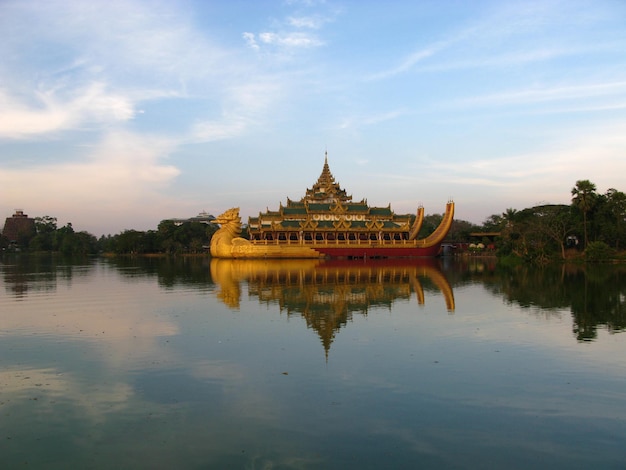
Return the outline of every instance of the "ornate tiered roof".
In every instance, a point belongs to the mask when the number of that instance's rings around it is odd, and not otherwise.
[[[409,232],[416,218],[413,214],[398,215],[393,212],[390,206],[384,207],[369,207],[365,199],[358,202],[352,202],[352,197],[336,181],[329,167],[327,154],[325,154],[323,169],[319,177],[311,188],[306,189],[304,197],[297,201],[288,198],[286,205],[280,204],[278,211],[267,211],[249,219],[249,228],[252,239],[262,240],[267,239],[292,239],[297,236],[312,239],[314,234],[324,233],[324,239],[354,239],[352,234],[360,234],[359,239],[371,239],[385,233],[390,234],[388,239],[403,240],[412,238],[416,235]]]

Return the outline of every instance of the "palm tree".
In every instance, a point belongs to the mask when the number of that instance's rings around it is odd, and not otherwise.
[[[596,185],[588,180],[578,180],[571,191],[572,196],[572,203],[582,211],[583,215],[584,237],[584,245],[586,249],[588,243],[587,222],[587,214],[593,207],[597,198]]]
[[[505,222],[507,226],[511,225],[518,213],[519,212],[515,209],[511,208],[507,208],[505,212],[503,212],[501,217]]]

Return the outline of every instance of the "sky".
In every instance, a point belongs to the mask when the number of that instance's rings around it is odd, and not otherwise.
[[[334,178],[356,200],[410,214],[423,204],[426,214],[443,213],[447,200],[455,200],[457,218],[480,224],[491,215],[546,203],[569,204],[576,180],[589,179],[601,194],[611,187],[626,192],[626,2],[622,0],[452,1],[229,0],[122,0],[0,0],[0,218],[9,217],[19,208],[32,217],[48,215],[95,235],[154,229],[162,219],[192,217],[203,211],[216,215],[238,206],[243,219],[302,197],[320,176],[326,154]]]

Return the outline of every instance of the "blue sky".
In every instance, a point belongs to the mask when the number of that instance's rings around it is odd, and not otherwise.
[[[33,216],[50,215],[96,235],[154,228],[164,218],[192,216],[203,210],[215,214],[238,205],[244,219],[290,199],[300,199],[321,173],[326,150],[333,175],[356,201],[366,197],[371,206],[390,206],[398,213],[414,212],[421,203],[427,213],[442,213],[449,198],[456,202],[456,217],[478,223],[495,213],[546,203],[570,203],[570,190],[579,178],[593,181],[601,193],[612,187],[626,192],[626,2],[621,0],[461,1],[137,1],[1,0],[0,15],[0,216],[8,217],[18,208]]]

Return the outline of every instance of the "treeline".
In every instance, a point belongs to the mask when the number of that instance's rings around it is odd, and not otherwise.
[[[140,231],[132,230],[126,230],[114,236],[109,235],[101,237],[98,241],[98,248],[100,252],[120,254],[139,254],[160,253],[165,254],[202,253],[207,251],[212,235],[219,228],[215,225],[192,221],[179,224],[169,221],[162,221],[158,226],[157,230]]]
[[[61,227],[57,227],[57,218],[49,216],[35,217],[33,229],[20,234],[17,243],[11,243],[4,237],[0,237],[0,247],[4,251],[15,251],[35,253],[40,252],[56,252],[66,255],[83,255],[103,253],[124,254],[159,254],[201,253],[206,251],[213,233],[217,230],[217,226],[198,222],[186,222],[178,225],[171,221],[162,221],[156,230],[141,231],[135,230],[127,230],[115,235],[102,236],[98,239],[93,235],[85,231],[75,231],[71,223]]]
[[[498,256],[516,257],[527,262],[544,263],[558,259],[577,257],[592,261],[620,257],[626,246],[626,194],[612,188],[602,194],[597,192],[595,184],[587,180],[578,180],[571,191],[571,205],[546,204],[520,210],[510,208],[500,214],[492,214],[480,226],[463,220],[454,220],[447,239],[454,243],[482,242],[484,246],[494,246]],[[216,225],[193,221],[176,224],[172,221],[162,221],[155,230],[142,231],[126,230],[116,235],[103,236],[98,239],[86,231],[76,232],[71,223],[59,228],[55,217],[36,217],[33,232],[22,234],[16,245],[10,245],[6,237],[0,237],[0,248],[5,250],[17,249],[30,252],[58,252],[68,255],[78,255],[102,253],[125,254],[154,254],[207,253],[212,235],[218,229]],[[437,228],[443,216],[435,214],[426,216],[419,237],[425,237]],[[469,234],[477,232],[499,233],[499,237],[479,240]]]
[[[613,188],[609,189],[603,194],[597,192],[596,185],[588,180],[578,180],[571,191],[571,205],[557,205],[547,204],[521,210],[507,209],[504,213],[491,215],[483,224],[483,231],[498,231],[502,235],[496,242],[498,256],[516,256],[524,261],[543,264],[553,260],[574,257],[583,258],[589,261],[598,261],[624,257],[623,251],[626,246],[626,194]]]
[[[97,244],[97,240],[95,236],[85,231],[75,231],[71,223],[59,228],[55,217],[47,216],[35,218],[34,229],[34,233],[27,233],[20,234],[20,240],[18,240],[18,248],[20,251],[39,252],[57,252],[67,255],[83,255],[93,253],[97,253],[98,249]],[[3,240],[3,248],[10,248],[7,240]]]

